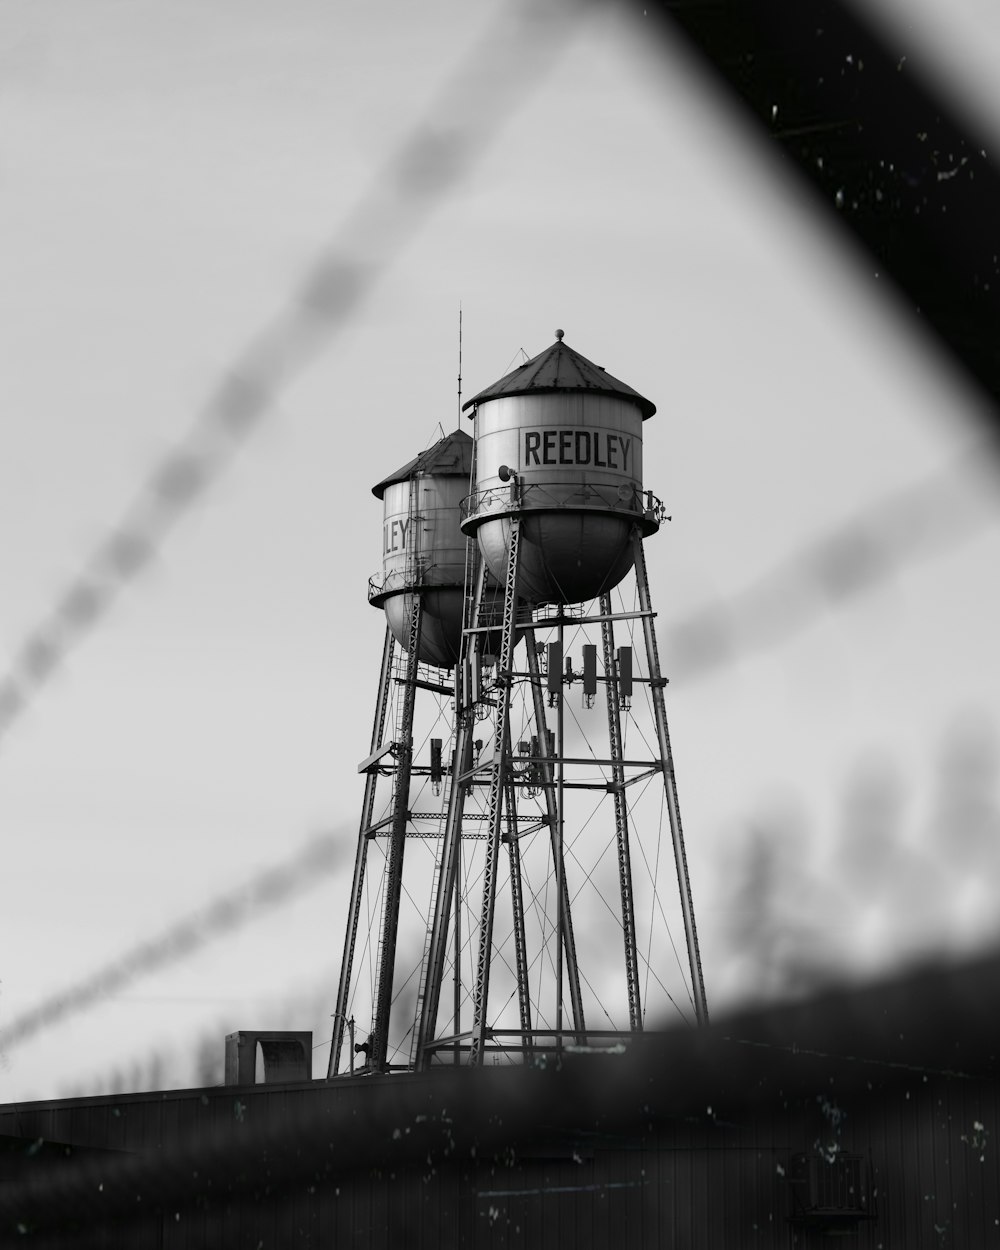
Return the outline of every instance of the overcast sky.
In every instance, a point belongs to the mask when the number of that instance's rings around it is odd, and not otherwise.
[[[435,0],[419,5],[276,0],[8,0],[0,68],[0,664],[15,665],[19,646],[127,509],[152,466],[191,426],[235,361],[288,314],[318,260],[362,237],[367,288],[347,322],[293,336],[304,356],[222,479],[167,537],[160,553],[0,739],[0,827],[4,850],[0,1026],[322,831],[343,835],[345,866],[266,919],[5,1055],[0,1098],[47,1097],[165,1046],[182,1053],[197,1035],[263,1026],[314,1028],[317,1045],[329,1036],[362,788],[355,765],[367,752],[383,627],[365,592],[380,559],[381,511],[369,487],[456,423],[457,312],[463,306],[466,397],[565,330],[566,342],[657,403],[645,433],[645,483],[665,499],[674,519],[648,546],[709,1002],[721,1006],[740,992],[730,917],[733,865],[761,830],[778,830],[784,862],[848,895],[867,853],[850,813],[880,794],[918,858],[949,862],[940,789],[961,750],[977,755],[983,804],[993,801],[1000,624],[995,465],[976,454],[975,403],[884,295],[878,276],[826,230],[687,65],[620,14],[557,9],[555,31],[524,22],[517,35],[543,51],[490,64],[496,6]],[[923,556],[846,601],[816,589],[799,554],[905,488],[942,475]],[[384,194],[393,155],[421,116],[440,134],[497,98],[500,124],[445,194],[415,197],[412,235],[351,213]],[[981,5],[963,0],[945,36],[928,24],[899,35],[906,47],[933,44],[983,117],[1000,115]],[[846,906],[830,947],[852,967],[908,950],[910,916],[873,922]],[[931,944],[984,941],[987,909],[961,875],[925,908]],[[700,656],[681,626],[726,604],[731,657]]]

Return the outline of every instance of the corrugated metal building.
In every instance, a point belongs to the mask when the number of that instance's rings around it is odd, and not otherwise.
[[[74,1099],[0,1107],[3,1153],[0,1225],[7,1244],[141,1248],[337,1246],[596,1246],[778,1247],[838,1244],[862,1247],[976,1247],[1000,1244],[997,1057],[1000,1027],[993,1009],[1000,959],[953,970],[939,970],[797,1006],[744,1015],[704,1030],[642,1036],[614,1055],[572,1051],[533,1068],[492,1068]]]

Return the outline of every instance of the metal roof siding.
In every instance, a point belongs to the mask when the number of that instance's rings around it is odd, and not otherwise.
[[[631,399],[639,408],[645,421],[657,411],[655,405],[632,388],[580,354],[559,338],[547,349],[475,396],[463,405],[463,411],[482,402],[501,397],[529,394],[541,391],[586,391]]]
[[[438,476],[470,476],[473,451],[473,438],[464,431],[459,429],[447,435],[431,447],[409,461],[402,467],[373,486],[372,493],[381,500],[387,488],[396,483],[408,480],[418,473],[431,474]]]
[[[542,1068],[489,1068],[117,1095],[0,1106],[0,1127],[14,1156],[40,1160],[0,1186],[0,1242],[13,1220],[34,1222],[47,1247],[77,1247],[81,1230],[132,1250],[188,1250],[207,1245],[345,1244],[374,1247],[465,1245],[505,1247],[682,1245],[693,1250],[749,1245],[776,1250],[789,1246],[789,1156],[833,1151],[868,1159],[878,1191],[873,1223],[857,1232],[855,1246],[937,1247],[945,1227],[949,1246],[992,1246],[1000,1219],[1000,1180],[993,1138],[1000,1119],[1000,1035],[995,1006],[1000,957],[988,958],[728,1018],[707,1029],[636,1035],[624,1056],[569,1053]],[[45,1142],[84,1148],[65,1168]],[[85,1150],[114,1141],[133,1154],[119,1156]],[[820,1244],[807,1227],[796,1245]]]

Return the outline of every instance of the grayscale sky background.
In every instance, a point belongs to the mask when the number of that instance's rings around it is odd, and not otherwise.
[[[379,256],[379,220],[365,222],[378,278],[348,322],[290,380],[215,489],[171,532],[160,553],[0,740],[0,836],[4,852],[0,945],[0,1027],[322,831],[343,836],[343,871],[322,876],[293,904],[2,1056],[0,1100],[53,1096],[159,1049],[185,1056],[199,1037],[263,1026],[313,1028],[318,1046],[329,1036],[362,788],[355,765],[367,752],[383,627],[365,591],[380,558],[381,513],[369,487],[456,423],[457,307],[463,305],[466,398],[551,342],[553,332],[658,404],[645,430],[646,481],[674,515],[648,549],[709,1001],[717,1011],[752,987],[733,940],[734,880],[763,836],[781,866],[818,886],[816,915],[833,962],[860,972],[927,949],[967,948],[991,937],[984,873],[951,866],[955,785],[980,796],[972,844],[995,825],[999,527],[996,461],[977,451],[976,403],[886,296],[880,278],[832,235],[687,65],[620,12],[565,4],[543,74],[524,73],[493,137],[394,257]],[[7,0],[0,47],[0,666],[4,669],[237,359],[285,311],[419,116],[431,115],[441,84],[473,66],[498,5],[300,0]],[[880,1],[908,55],[932,54],[986,124],[1000,118],[999,31],[985,4]],[[837,535],[830,559],[842,558],[852,525],[901,488],[942,477],[917,553],[866,593],[839,598],[816,571],[816,543]],[[857,892],[877,869],[890,898],[900,859],[874,855],[861,812],[884,816],[925,874],[890,907],[861,908]],[[728,657],[697,645],[706,614],[734,640]]]

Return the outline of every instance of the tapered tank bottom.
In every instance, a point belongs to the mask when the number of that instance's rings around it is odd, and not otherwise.
[[[443,587],[422,587],[418,592],[423,608],[418,656],[420,662],[443,669],[452,669],[460,657],[463,621],[464,593],[462,586]],[[413,607],[414,594],[404,592],[388,596],[382,604],[392,634],[404,651],[408,650],[410,621]]]
[[[533,604],[585,602],[611,590],[625,578],[633,564],[630,534],[637,517],[594,512],[574,512],[564,507],[550,511],[536,510],[522,513],[518,581],[519,597]],[[501,583],[505,578],[510,536],[510,516],[484,521],[476,530],[477,541],[488,569]]]

